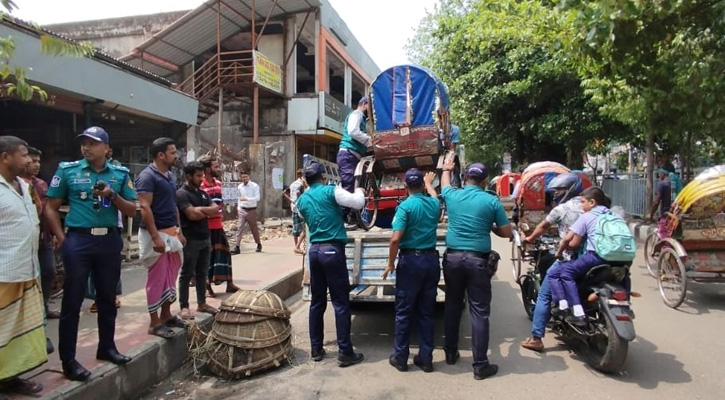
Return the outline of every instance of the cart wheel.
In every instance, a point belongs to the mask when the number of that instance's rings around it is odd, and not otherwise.
[[[686,295],[687,281],[685,266],[681,256],[673,249],[669,248],[663,248],[660,254],[658,262],[658,270],[659,276],[658,283],[661,294],[665,303],[672,308],[677,308],[683,301]]]
[[[357,220],[358,226],[365,230],[368,230],[374,226],[378,214],[379,200],[380,195],[377,187],[377,183],[375,180],[374,173],[367,174],[367,165],[365,165],[360,176],[355,176],[355,189],[362,188],[366,194],[366,200],[363,209],[359,211],[355,210],[354,213]],[[369,160],[363,160],[362,162],[366,164],[375,161]]]
[[[644,251],[645,263],[649,273],[652,277],[657,278],[659,274],[657,269],[658,267],[658,260],[660,253],[660,249],[656,249],[659,241],[659,237],[656,231],[651,231],[648,235],[646,239],[644,247]]]
[[[518,282],[519,278],[521,275],[522,264],[523,254],[521,247],[517,246],[515,241],[512,241],[511,259],[512,263],[512,269],[513,273],[514,281]]]

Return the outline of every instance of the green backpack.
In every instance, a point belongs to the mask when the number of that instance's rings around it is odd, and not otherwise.
[[[596,221],[594,243],[595,251],[603,260],[611,262],[629,262],[635,259],[636,253],[636,245],[634,237],[631,231],[624,220],[610,211],[604,213],[591,211],[598,217]]]

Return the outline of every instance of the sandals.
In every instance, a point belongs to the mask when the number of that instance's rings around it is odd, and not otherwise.
[[[169,319],[165,321],[163,325],[167,326],[168,327],[183,328],[187,328],[188,324],[182,319],[177,316],[174,316]]]
[[[240,288],[232,283],[232,281],[228,281],[226,287],[226,293],[235,293],[240,290]]]
[[[206,313],[213,315],[216,315],[219,311],[214,307],[210,305],[206,304],[202,305],[197,308],[197,312]]]
[[[148,329],[148,333],[149,335],[153,335],[166,339],[170,339],[172,338],[177,334],[167,326],[164,324],[162,324],[155,327],[151,328]]]
[[[207,297],[214,298],[216,297],[216,295],[213,290],[211,285],[212,284],[208,282],[206,283]]]
[[[182,308],[181,311],[179,315],[181,318],[181,319],[186,321],[189,320],[194,320],[195,318],[194,314],[193,314],[189,308]]]
[[[526,340],[521,343],[521,347],[537,352],[543,352],[544,348],[544,346],[543,342],[539,339],[538,341],[531,337],[527,337]]]
[[[26,379],[16,377],[8,380],[2,383],[1,389],[14,393],[27,396],[31,396],[35,395],[39,393],[43,390],[43,385]]]

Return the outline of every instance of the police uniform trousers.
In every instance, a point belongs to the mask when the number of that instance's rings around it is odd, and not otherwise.
[[[350,289],[346,260],[344,244],[335,242],[326,243],[312,243],[308,252],[310,267],[310,283],[311,301],[309,313],[309,329],[312,352],[318,352],[323,349],[324,331],[324,316],[327,306],[327,294],[328,288],[335,315],[337,341],[340,354],[348,355],[353,353],[353,347],[350,339],[351,325],[351,315],[349,295]]]
[[[469,309],[472,328],[472,338],[473,368],[488,366],[489,325],[490,307],[492,295],[491,290],[491,279],[495,271],[491,271],[488,266],[488,253],[460,251],[448,249],[443,257],[443,271],[446,288],[444,325],[445,333],[444,351],[448,354],[454,354],[458,349],[460,320],[464,304],[464,295],[468,294]]]
[[[122,239],[116,227],[109,228],[106,235],[96,236],[70,228],[63,243],[62,252],[65,270],[64,288],[59,326],[59,351],[60,359],[65,362],[75,359],[80,309],[84,299],[85,289],[89,274],[92,270],[96,289],[96,302],[98,310],[97,320],[99,341],[98,350],[102,352],[116,350],[114,339],[117,310],[115,304],[116,288],[120,278],[121,263]]]
[[[434,317],[437,289],[440,279],[440,267],[438,251],[432,250],[426,251],[400,250],[396,271],[395,294],[395,317],[394,354],[396,358],[402,365],[406,365],[409,355],[409,350],[411,327],[411,318],[416,317],[419,335],[419,359],[428,366],[432,363],[432,353],[434,346]]]

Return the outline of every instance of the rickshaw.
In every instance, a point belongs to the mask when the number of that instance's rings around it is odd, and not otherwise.
[[[516,183],[520,181],[521,177],[521,174],[509,172],[503,174],[498,176],[495,182],[495,190],[498,196],[503,198],[512,196]]]
[[[361,158],[355,170],[355,188],[362,188],[367,195],[364,209],[356,213],[358,225],[367,231],[374,225],[380,208],[394,208],[407,195],[403,183],[405,171],[414,167],[424,172],[435,171],[439,178],[445,156],[454,158],[456,167],[452,173],[452,184],[460,186],[460,163],[451,146],[449,102],[447,90],[442,81],[426,68],[413,65],[402,65],[389,68],[376,77],[369,92],[368,125],[373,145],[373,154]]]
[[[688,280],[696,282],[725,282],[725,165],[720,165],[705,170],[684,187],[675,200],[666,218],[666,222],[659,235],[656,231],[648,237],[645,243],[645,261],[650,274],[657,279],[660,292],[665,304],[672,308],[677,308],[685,299]]]

